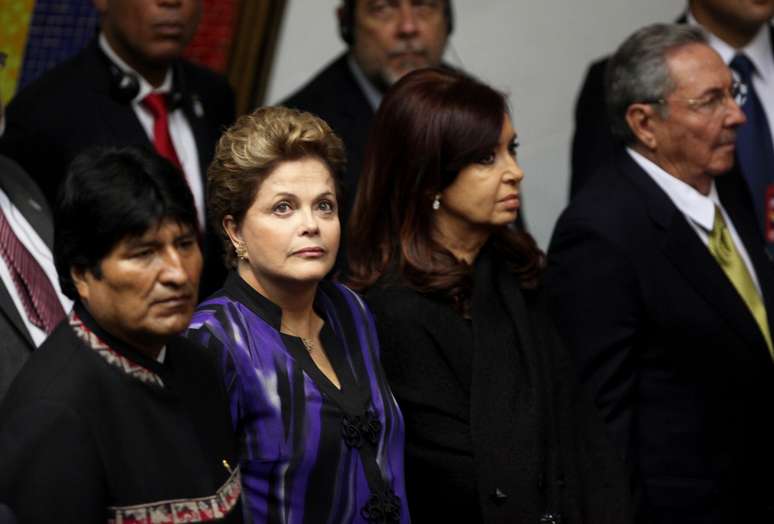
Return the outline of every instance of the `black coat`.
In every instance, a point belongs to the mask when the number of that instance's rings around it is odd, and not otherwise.
[[[406,477],[409,502],[413,522],[435,522],[538,523],[545,513],[562,514],[565,523],[629,523],[630,500],[621,464],[609,445],[589,395],[578,386],[576,374],[549,321],[538,292],[521,290],[514,275],[490,253],[482,253],[476,265],[471,321],[464,319],[446,301],[425,295],[403,286],[382,286],[369,291],[366,298],[376,318],[385,369],[406,421]]]
[[[48,248],[52,250],[53,238],[53,226],[51,214],[47,203],[40,190],[18,164],[6,157],[0,155],[0,187],[13,204],[35,230]],[[26,360],[35,348],[35,346],[22,317],[23,312],[19,312],[4,284],[0,282],[0,343],[0,401],[2,399],[11,382]]]
[[[218,508],[211,517],[197,522],[242,522],[236,440],[231,426],[227,397],[218,373],[217,357],[176,336],[167,342],[164,364],[141,355],[102,330],[82,308],[77,309],[81,322],[74,317],[61,322],[18,375],[0,406],[0,502],[8,505],[20,522],[32,524],[56,522],[94,524],[123,516],[125,522],[131,513],[140,522],[150,522],[146,512],[172,511],[180,523],[184,514],[201,516]]]
[[[95,40],[70,60],[62,63],[22,90],[13,98],[6,111],[7,127],[0,141],[0,152],[14,159],[36,182],[53,208],[58,188],[66,173],[67,166],[78,153],[91,146],[120,146],[137,145],[152,148],[152,144],[136,116],[129,101],[123,101],[116,95],[107,60]],[[206,187],[206,170],[212,158],[216,142],[224,128],[233,122],[235,113],[233,92],[223,77],[183,60],[174,63],[175,87],[182,95],[182,106],[195,138],[204,187]],[[204,246],[205,268],[201,290],[213,291],[221,286],[226,274],[221,258],[221,242],[212,228],[208,228]]]
[[[591,386],[610,433],[638,478],[647,523],[704,523],[771,522],[774,517],[774,478],[771,474],[774,465],[774,363],[761,332],[742,299],[687,220],[655,182],[622,150],[600,176],[589,184],[562,214],[551,241],[546,286],[550,295],[556,323],[577,360],[583,381]],[[762,247],[742,179],[728,174],[716,181],[720,198],[742,240],[754,266],[771,323],[774,312],[774,270]]]

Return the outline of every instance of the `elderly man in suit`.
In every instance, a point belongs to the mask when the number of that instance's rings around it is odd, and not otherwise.
[[[362,165],[365,146],[371,122],[385,90],[411,70],[440,65],[448,37],[453,28],[452,0],[344,0],[337,10],[340,36],[348,46],[348,50],[334,60],[299,90],[280,104],[314,113],[324,119],[344,142],[347,151],[348,165],[342,181],[348,201],[345,205],[343,220],[348,217]]]
[[[743,109],[749,120],[737,135],[737,167],[746,180],[761,231],[769,246],[769,251],[774,254],[774,158],[774,28],[769,24],[774,12],[774,0],[689,0],[686,13],[677,21],[701,28],[705,34],[709,44],[735,72],[746,85],[748,96]],[[604,75],[608,61],[606,57],[591,65],[579,95],[576,107],[576,127],[572,149],[572,167],[570,194],[573,198],[603,163],[612,155],[617,146],[611,133],[608,119],[604,117]]]
[[[53,69],[18,93],[9,105],[7,131],[0,143],[0,152],[14,159],[34,178],[51,205],[69,162],[87,146],[153,145],[157,151],[181,170],[196,203],[201,231],[205,232],[205,174],[221,130],[234,120],[234,96],[225,79],[182,59],[181,54],[195,31],[201,12],[201,0],[177,0],[171,3],[152,0],[93,0],[101,18],[99,37],[73,58]],[[202,289],[205,293],[219,287],[226,275],[220,259],[220,240],[210,230],[204,244],[205,262]]]
[[[39,346],[71,307],[72,302],[61,293],[51,250],[53,242],[53,226],[50,210],[40,190],[16,162],[0,154],[0,341],[0,401],[3,397],[10,384],[31,353]],[[3,107],[0,101],[0,130],[3,122]]]
[[[741,88],[722,58],[708,44],[702,31],[689,25],[648,25],[628,38],[610,60],[607,90],[613,133],[626,147],[621,147],[562,214],[551,241],[546,286],[557,325],[576,358],[582,379],[591,386],[612,438],[628,462],[641,495],[643,522],[662,524],[770,522],[774,519],[774,416],[774,367],[771,326],[774,309],[774,269],[766,256],[744,183],[736,173],[720,177],[733,166],[737,133],[745,121]]]

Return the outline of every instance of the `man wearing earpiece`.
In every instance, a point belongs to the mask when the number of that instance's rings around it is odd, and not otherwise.
[[[35,179],[48,201],[53,204],[68,163],[84,148],[95,145],[113,146],[140,145],[151,147],[179,168],[194,196],[201,231],[205,232],[205,175],[220,131],[234,120],[234,96],[225,79],[182,59],[181,55],[194,33],[201,14],[201,0],[92,0],[100,15],[100,35],[73,58],[59,65],[19,92],[8,106],[6,134],[0,141],[0,152],[14,159]],[[220,258],[218,238],[208,232],[204,238],[205,266],[201,289],[202,296],[219,287],[225,274]]]
[[[344,191],[350,202],[345,203],[343,220],[347,218],[362,165],[364,149],[371,121],[385,90],[409,71],[421,68],[440,65],[448,38],[453,28],[453,14],[451,0],[343,0],[337,11],[340,35],[349,48],[300,89],[281,104],[311,112],[325,119],[345,143],[348,159],[347,170],[343,177]]]

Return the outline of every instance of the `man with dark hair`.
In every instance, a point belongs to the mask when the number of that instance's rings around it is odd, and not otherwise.
[[[71,307],[71,301],[60,292],[52,254],[53,236],[53,222],[48,205],[40,190],[18,164],[6,156],[0,155],[0,341],[0,401],[5,394],[11,382],[29,356],[45,339],[54,327]],[[0,101],[0,136],[3,128],[3,107]]]
[[[348,165],[342,179],[346,199],[343,211],[343,221],[348,217],[362,165],[365,146],[371,121],[386,89],[408,72],[420,68],[440,65],[448,36],[454,27],[451,0],[344,0],[337,10],[340,36],[348,46],[347,51],[338,57],[298,91],[280,104],[313,113],[324,119],[344,142],[347,151]]]
[[[766,256],[742,178],[726,173],[733,167],[736,136],[746,117],[740,108],[745,96],[728,67],[695,26],[658,24],[641,29],[628,38],[610,60],[606,98],[614,134],[624,144],[570,204],[560,218],[550,244],[545,285],[559,330],[577,360],[581,378],[591,386],[612,438],[631,467],[642,496],[642,522],[661,524],[771,522],[774,518],[774,445],[774,368],[771,321],[774,316],[774,269]]]
[[[735,72],[748,91],[747,100],[743,108],[748,121],[737,133],[737,168],[745,178],[761,231],[774,254],[774,176],[774,61],[774,28],[769,24],[774,12],[774,0],[689,0],[686,13],[677,22],[701,28],[707,37],[708,43]],[[585,184],[614,153],[618,146],[610,129],[604,101],[604,79],[608,58],[591,64],[578,97],[575,116],[576,126],[572,149],[570,196],[574,197]]]
[[[62,289],[76,304],[18,375],[0,408],[0,501],[8,505],[22,523],[71,522],[241,522],[239,473],[234,440],[226,398],[215,356],[201,351],[176,335],[188,326],[196,301],[202,261],[197,241],[196,209],[185,183],[168,162],[139,148],[88,151],[74,161],[65,180],[56,211],[54,254]]]
[[[201,14],[201,0],[178,0],[171,2],[152,0],[92,0],[100,14],[100,36],[73,58],[53,69],[18,93],[9,105],[7,132],[0,142],[0,152],[14,159],[33,177],[52,206],[70,161],[84,148],[91,146],[153,145],[157,151],[180,169],[194,197],[201,231],[205,232],[205,174],[220,132],[234,120],[234,96],[224,78],[182,59],[182,52],[193,35]],[[210,291],[220,287],[225,276],[218,237],[210,232],[205,238],[205,266],[203,290]]]

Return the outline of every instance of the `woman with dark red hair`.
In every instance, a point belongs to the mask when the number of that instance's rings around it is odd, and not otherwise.
[[[522,171],[516,160],[517,140],[504,95],[462,73],[428,68],[406,76],[387,93],[376,116],[350,224],[350,285],[364,292],[375,315],[386,373],[404,414],[406,425],[406,476],[409,507],[414,522],[624,523],[630,520],[629,495],[622,464],[609,448],[603,427],[587,393],[580,388],[571,364],[547,318],[539,286],[545,258],[530,235],[513,227],[520,208]]]

